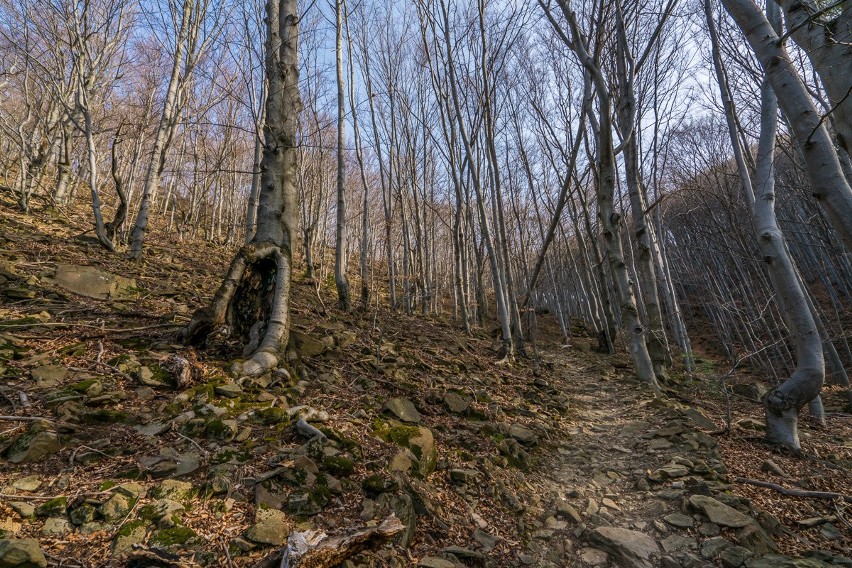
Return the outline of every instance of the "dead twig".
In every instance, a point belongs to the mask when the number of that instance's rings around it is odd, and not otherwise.
[[[797,497],[801,497],[819,499],[840,499],[847,502],[852,503],[852,495],[848,495],[840,493],[802,490],[787,488],[774,483],[746,478],[737,477],[733,479],[737,483],[747,484],[772,489],[784,495]]]

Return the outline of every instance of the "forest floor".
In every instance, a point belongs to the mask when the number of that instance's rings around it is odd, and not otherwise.
[[[380,308],[346,314],[334,308],[332,288],[299,280],[294,287],[294,339],[287,370],[253,381],[234,381],[226,371],[240,349],[227,337],[216,338],[204,349],[189,349],[175,342],[176,332],[213,293],[233,251],[207,242],[170,243],[153,238],[144,264],[101,250],[88,231],[87,213],[37,209],[30,217],[17,212],[8,194],[0,199],[0,456],[0,539],[0,566],[5,543],[35,538],[51,566],[122,566],[148,550],[174,553],[170,566],[253,566],[283,545],[288,532],[321,529],[331,534],[375,525],[393,511],[407,527],[394,544],[353,557],[346,567],[561,566],[852,566],[852,499],[787,496],[740,480],[766,481],[791,489],[852,495],[852,416],[841,412],[844,400],[837,387],[826,392],[827,429],[803,423],[801,453],[777,452],[761,442],[761,407],[743,395],[722,396],[723,364],[707,356],[694,374],[676,371],[666,396],[654,396],[632,379],[627,355],[601,356],[578,325],[567,347],[547,315],[539,318],[539,371],[528,359],[500,363],[492,337],[482,330],[465,337],[447,318],[410,316]],[[90,298],[67,291],[86,277],[83,265],[134,280],[113,282],[109,299]],[[326,435],[308,441],[292,425],[301,416]],[[743,382],[737,392],[748,394],[750,378],[728,379]]]

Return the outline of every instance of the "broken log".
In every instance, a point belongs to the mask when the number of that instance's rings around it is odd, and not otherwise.
[[[343,562],[349,558],[363,551],[380,547],[404,530],[405,526],[395,515],[391,515],[376,527],[359,529],[340,535],[330,536],[321,531],[294,532],[289,536],[287,546],[279,550],[255,564],[254,568],[331,568]]]

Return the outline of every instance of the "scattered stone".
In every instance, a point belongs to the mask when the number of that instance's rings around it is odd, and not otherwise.
[[[538,441],[536,434],[530,429],[520,424],[511,424],[508,429],[508,435],[518,442],[527,446],[534,446]]]
[[[95,503],[85,502],[71,510],[69,517],[73,525],[81,526],[94,521],[96,517],[98,509]]]
[[[80,266],[61,264],[57,266],[53,282],[59,286],[76,294],[96,299],[127,299],[135,296],[136,284],[135,280],[111,274],[91,266]]]
[[[691,538],[676,534],[673,534],[661,541],[661,544],[664,550],[668,553],[683,551],[696,547],[696,540]]]
[[[234,383],[227,383],[225,384],[216,386],[214,389],[215,394],[227,398],[236,398],[240,397],[243,393],[242,387],[238,384]]]
[[[42,534],[56,536],[63,536],[71,531],[71,525],[67,519],[59,517],[52,517],[45,520],[44,524],[41,530]]]
[[[443,394],[443,403],[448,412],[459,415],[465,414],[468,410],[472,401],[470,398],[451,391],[449,391]]]
[[[304,405],[300,405],[289,408],[287,411],[291,421],[296,421],[301,418],[308,422],[327,422],[330,418],[329,414],[325,411],[321,411],[309,406]]]
[[[488,553],[494,549],[499,541],[499,538],[483,531],[479,529],[475,529],[473,536],[474,540],[478,542],[482,547],[483,552]]]
[[[136,426],[133,428],[142,435],[150,437],[155,437],[163,434],[171,430],[171,423],[153,422],[149,424]]]
[[[193,492],[193,485],[189,483],[170,479],[164,481],[158,486],[151,491],[151,496],[156,499],[169,499],[180,502],[185,501],[190,498]]]
[[[417,567],[420,568],[455,568],[456,566],[453,562],[439,557],[428,556],[423,558],[418,562]]]
[[[700,411],[694,407],[690,407],[683,411],[684,417],[698,427],[707,430],[715,431],[717,428],[716,424]]]
[[[762,432],[766,430],[766,423],[749,417],[738,420],[735,424],[736,426],[742,429],[755,431]]]
[[[690,516],[683,514],[679,513],[675,513],[664,516],[663,519],[666,523],[679,528],[692,528],[694,525],[694,519]]]
[[[132,552],[134,545],[140,544],[144,542],[146,538],[148,530],[145,521],[139,520],[127,523],[122,526],[113,542],[112,553],[114,557],[123,557]]]
[[[658,437],[651,440],[649,444],[649,449],[654,450],[664,450],[672,448],[672,443],[664,438]]]
[[[443,549],[444,553],[452,555],[463,561],[468,560],[476,562],[482,562],[485,558],[482,553],[460,546],[454,545]]]
[[[618,560],[621,567],[628,568],[651,568],[655,565],[651,559],[659,554],[659,546],[652,538],[640,532],[617,527],[599,527],[589,532],[589,538],[591,542],[598,545]]]
[[[773,552],[778,552],[778,546],[757,523],[753,523],[742,528],[737,534],[736,538],[739,545],[749,550],[757,555],[761,555]]]
[[[66,496],[59,496],[43,503],[36,508],[35,513],[39,518],[56,517],[60,517],[65,515],[67,510],[68,500]]]
[[[34,516],[35,512],[35,506],[29,503],[25,502],[13,502],[15,501],[9,503],[9,506],[22,518],[26,519]]]
[[[56,453],[61,449],[58,435],[54,432],[49,430],[51,424],[44,422],[34,422],[26,432],[18,437],[7,451],[6,456],[9,461],[16,464],[24,464],[37,462],[48,456]]]
[[[255,524],[250,527],[245,533],[245,537],[249,540],[256,543],[280,546],[285,544],[292,528],[288,521],[287,517],[283,512],[276,510],[259,508],[255,515]]]
[[[574,523],[578,524],[582,523],[582,518],[577,510],[570,504],[566,502],[560,502],[557,506],[557,513],[564,518],[572,520]]]
[[[726,505],[711,497],[703,495],[694,495],[689,498],[689,503],[696,509],[702,512],[715,524],[727,527],[736,528],[740,528],[745,527],[754,523],[753,519],[727,505]]]
[[[587,547],[580,549],[578,556],[585,565],[593,567],[602,567],[607,565],[609,556],[606,552],[595,548]]]
[[[410,400],[403,398],[393,398],[385,404],[384,410],[392,414],[402,421],[408,423],[419,424],[422,419],[420,414],[416,409],[414,405]]]
[[[42,481],[36,476],[30,476],[17,480],[11,484],[16,490],[31,492],[35,491],[42,485]]]
[[[721,552],[733,544],[722,536],[710,538],[702,542],[701,547],[701,557],[706,560],[711,560],[717,558]]]
[[[0,541],[0,567],[5,568],[46,568],[47,564],[47,560],[40,548],[37,540],[33,539],[5,539]]]
[[[457,485],[466,485],[475,483],[479,477],[479,473],[477,470],[469,469],[454,469],[449,471],[449,477],[451,482]]]
[[[391,463],[391,469],[397,471],[407,471],[405,462],[410,461],[409,468],[416,466],[416,474],[424,478],[434,471],[437,464],[437,449],[432,432],[428,428],[403,425],[392,421],[389,426],[378,430],[376,434],[383,439],[411,451],[402,456],[397,455]]]
[[[52,389],[60,385],[68,376],[69,372],[67,368],[59,365],[43,365],[32,370],[31,374],[36,383],[37,387],[47,389]]]
[[[115,492],[101,507],[100,511],[105,520],[110,521],[121,521],[129,512],[133,504],[130,498],[119,492]]]
[[[722,551],[719,557],[723,566],[727,568],[737,568],[743,565],[747,559],[754,555],[749,549],[738,546],[730,546]]]

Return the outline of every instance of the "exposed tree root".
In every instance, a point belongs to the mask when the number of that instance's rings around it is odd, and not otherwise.
[[[222,328],[229,328],[247,336],[247,349],[250,355],[245,361],[235,363],[231,370],[234,374],[244,376],[259,376],[271,370],[279,363],[279,355],[287,339],[289,327],[288,323],[291,265],[288,258],[274,242],[249,243],[242,247],[233,260],[223,281],[209,306],[198,310],[180,334],[180,339],[189,344],[200,344],[213,332]],[[241,287],[248,285],[252,278],[273,282],[271,293],[237,294]],[[264,330],[261,337],[259,330]]]

